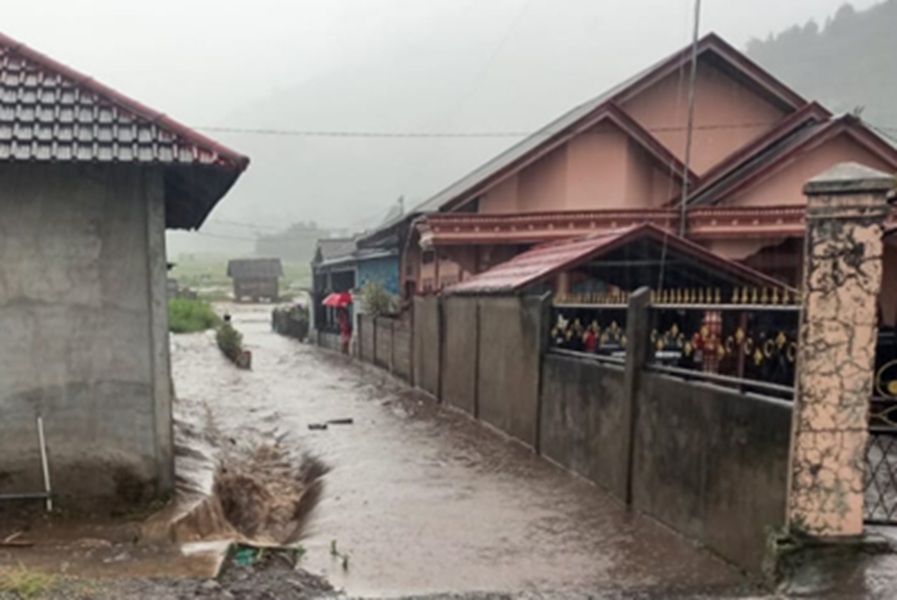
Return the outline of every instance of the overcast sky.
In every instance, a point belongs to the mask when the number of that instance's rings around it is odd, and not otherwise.
[[[426,51],[427,37],[452,35],[458,54],[468,52],[467,35],[505,40],[502,48],[474,46],[482,62],[492,60],[494,69],[499,69],[502,56],[525,50],[546,29],[587,26],[608,55],[595,57],[608,74],[600,76],[604,86],[688,41],[692,0],[125,0],[33,0],[3,3],[3,25],[5,33],[192,125],[216,122],[248,102],[296,84],[309,76],[375,56],[387,57],[404,48]],[[716,31],[741,48],[747,40],[813,18],[823,22],[845,0],[704,0],[703,31]],[[577,19],[586,5],[599,6],[602,18],[583,23]],[[858,10],[874,4],[876,0],[851,0]]]
[[[287,129],[441,130],[478,131],[532,129],[688,43],[694,0],[30,0],[3,2],[3,32],[191,126],[277,127]],[[507,141],[361,142],[354,140],[265,139],[259,136],[211,134],[253,158],[253,165],[212,217],[275,224],[308,218],[332,225],[362,226],[402,193],[413,202],[422,200],[511,142]],[[716,31],[741,49],[750,40],[815,18],[821,25],[845,0],[704,0],[702,32]],[[877,0],[851,0],[857,10],[876,4]]]

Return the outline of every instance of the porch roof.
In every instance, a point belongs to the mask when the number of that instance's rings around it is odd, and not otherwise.
[[[723,258],[696,244],[651,224],[642,225],[596,234],[586,237],[540,245],[486,271],[447,288],[445,294],[501,294],[514,293],[547,280],[562,272],[577,269],[598,272],[611,283],[627,289],[644,285],[668,287],[713,287],[756,286],[787,289],[781,282],[743,265]]]

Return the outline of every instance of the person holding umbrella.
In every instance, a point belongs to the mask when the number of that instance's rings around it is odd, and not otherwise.
[[[352,330],[351,320],[349,315],[348,306],[352,304],[352,297],[350,292],[337,292],[329,295],[325,298],[322,304],[331,307],[336,308],[339,328],[342,351],[344,354],[348,354],[351,340]]]

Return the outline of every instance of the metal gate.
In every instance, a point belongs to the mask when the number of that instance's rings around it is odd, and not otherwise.
[[[865,520],[867,524],[897,526],[897,332],[893,329],[883,329],[879,331],[876,353],[876,373],[874,390],[870,408],[869,437],[866,451],[865,514]]]

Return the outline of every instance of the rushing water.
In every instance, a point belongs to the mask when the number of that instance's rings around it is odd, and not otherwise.
[[[253,371],[239,371],[221,357],[210,334],[174,336],[172,346],[178,405],[179,470],[183,486],[206,492],[212,487],[212,464],[223,448],[278,442],[296,456],[309,451],[330,466],[321,503],[313,516],[304,542],[306,569],[325,574],[335,586],[355,595],[394,595],[441,592],[591,591],[621,589],[718,590],[741,583],[740,576],[720,561],[652,521],[631,514],[597,488],[553,466],[513,442],[456,413],[442,409],[369,368],[270,332],[268,308],[231,306],[234,322],[253,354]],[[324,430],[310,430],[308,425],[350,418],[353,424],[330,425]],[[339,557],[331,555],[334,542]]]

